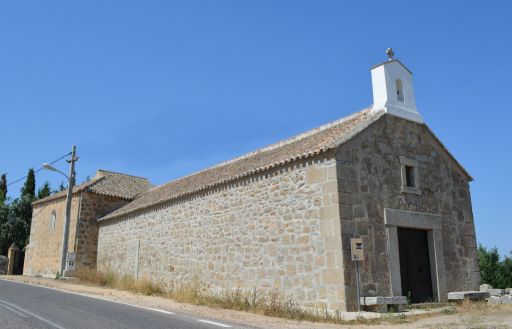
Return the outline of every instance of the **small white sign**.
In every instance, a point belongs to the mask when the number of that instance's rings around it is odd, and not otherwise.
[[[74,271],[75,269],[76,253],[72,252],[68,252],[67,255],[66,266],[65,271]]]

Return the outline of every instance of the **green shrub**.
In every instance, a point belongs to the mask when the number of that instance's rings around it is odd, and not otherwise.
[[[478,249],[478,259],[480,267],[481,281],[483,283],[489,284],[495,288],[500,288],[502,289],[512,287],[512,252],[509,256],[505,256],[502,260],[497,248],[488,249],[480,245]]]

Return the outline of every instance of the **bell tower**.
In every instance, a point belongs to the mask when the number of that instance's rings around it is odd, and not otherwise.
[[[394,51],[389,47],[386,52],[388,56],[388,61],[379,64],[372,67],[371,72],[372,77],[373,99],[374,99],[373,110],[379,110],[384,109],[386,113],[419,123],[424,123],[423,119],[416,108],[413,84],[411,71],[397,59],[394,59]]]

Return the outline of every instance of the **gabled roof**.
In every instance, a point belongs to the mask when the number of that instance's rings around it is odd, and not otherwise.
[[[103,170],[98,170],[94,178],[73,188],[73,194],[85,191],[97,194],[109,196],[127,200],[132,200],[140,194],[149,190],[153,185],[149,182],[147,178],[140,177],[114,172]],[[67,194],[67,189],[47,197],[33,202],[34,205],[63,198],[65,198]]]
[[[311,157],[335,148],[347,141],[384,115],[385,111],[375,111],[371,109],[367,109],[286,140],[255,151],[204,170],[154,188],[138,196],[135,200],[100,219],[101,221],[122,216],[146,208],[154,206],[216,186],[282,165],[300,159]]]

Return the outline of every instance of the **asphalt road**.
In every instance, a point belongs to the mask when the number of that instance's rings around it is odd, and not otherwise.
[[[236,329],[249,328],[235,324],[183,314],[147,309],[56,290],[4,280],[0,280],[0,329],[91,329],[95,328],[108,329],[118,328],[169,329],[207,329],[232,328]]]

